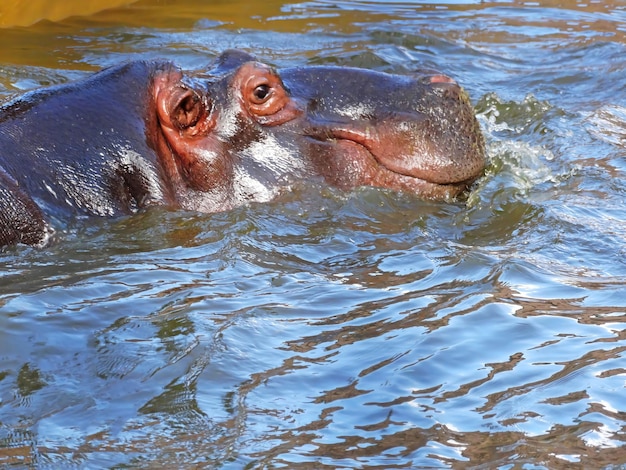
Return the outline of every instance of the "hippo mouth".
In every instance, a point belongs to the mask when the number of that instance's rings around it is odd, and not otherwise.
[[[374,125],[364,125],[362,130],[352,126],[327,125],[310,127],[306,134],[322,151],[324,168],[332,172],[331,178],[333,184],[344,187],[369,186],[381,187],[412,194],[418,194],[425,199],[452,200],[467,190],[482,172],[482,165],[478,168],[469,168],[460,165],[447,156],[441,156],[442,150],[425,139],[409,139],[401,134],[374,130]],[[407,124],[395,122],[390,125],[402,127]]]

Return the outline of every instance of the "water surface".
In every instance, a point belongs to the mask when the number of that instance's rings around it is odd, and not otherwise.
[[[124,60],[166,57],[186,68],[201,68],[226,48],[239,47],[277,66],[312,64],[353,65],[400,73],[421,67],[436,68],[460,81],[471,95],[488,143],[488,171],[463,202],[435,203],[368,187],[347,193],[304,185],[275,201],[211,215],[153,210],[126,219],[97,221],[70,227],[60,242],[42,250],[20,247],[0,252],[0,464],[21,468],[499,468],[623,468],[626,463],[626,262],[626,7],[623,2],[317,1],[286,4],[277,0],[215,2],[142,0],[113,10],[0,30],[0,100],[8,99],[32,88],[70,81]]]

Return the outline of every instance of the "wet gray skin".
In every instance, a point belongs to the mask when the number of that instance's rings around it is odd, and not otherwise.
[[[228,51],[219,58],[211,74],[206,95],[214,98],[209,105],[216,117],[215,132],[231,147],[218,150],[231,155],[220,158],[233,163],[231,173],[232,197],[224,206],[239,205],[244,198],[256,200],[270,196],[286,182],[309,175],[322,175],[328,183],[344,188],[371,185],[415,193],[425,198],[450,199],[462,192],[482,173],[485,162],[483,137],[466,94],[452,79],[435,72],[419,73],[407,76],[392,75],[360,69],[339,67],[301,67],[275,71],[246,54],[238,51]],[[261,114],[249,105],[254,91],[260,89],[268,95],[266,103],[278,102],[272,113]]]
[[[268,201],[300,180],[317,178],[344,189],[370,185],[413,193],[426,198],[450,200],[465,190],[484,171],[484,141],[466,93],[451,79],[435,72],[400,76],[352,68],[330,67],[300,67],[277,71],[241,51],[226,51],[208,71],[185,74],[169,62],[134,62],[109,69],[77,83],[32,92],[0,107],[0,245],[19,243],[43,245],[66,220],[87,216],[113,216],[132,213],[147,206],[160,205],[205,212],[226,210],[253,201]]]

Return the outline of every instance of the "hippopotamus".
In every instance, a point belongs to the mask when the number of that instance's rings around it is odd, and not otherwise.
[[[467,94],[452,78],[431,70],[397,75],[363,69],[333,66],[302,66],[277,70],[243,51],[227,51],[204,69],[186,73],[169,61],[132,61],[97,72],[83,80],[30,92],[0,106],[0,245],[21,244],[44,246],[65,222],[90,216],[119,216],[157,205],[207,213],[227,210],[252,201],[269,201],[301,180],[319,178],[320,182],[343,189],[369,185],[415,194],[423,198],[451,200],[467,189],[481,174],[486,161],[483,138]]]

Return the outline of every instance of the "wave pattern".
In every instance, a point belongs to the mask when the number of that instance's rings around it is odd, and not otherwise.
[[[489,169],[464,202],[440,204],[369,188],[346,193],[303,185],[276,201],[212,215],[151,211],[118,221],[102,221],[69,230],[63,241],[45,250],[13,249],[0,254],[0,464],[39,468],[68,467],[279,468],[619,468],[626,460],[626,336],[626,224],[624,162],[624,8],[612,1],[556,7],[501,2],[414,4],[399,2],[315,2],[281,6],[258,26],[273,31],[237,30],[228,22],[203,20],[186,30],[108,26],[105,16],[75,34],[75,43],[51,77],[71,77],[66,63],[105,65],[123,58],[180,52],[184,63],[198,63],[224,44],[264,51],[279,64],[307,62],[365,66],[398,72],[426,64],[454,74],[470,90],[489,145]],[[1,93],[41,79],[42,71],[35,63],[32,69],[0,68]],[[314,37],[305,46],[293,38]]]

